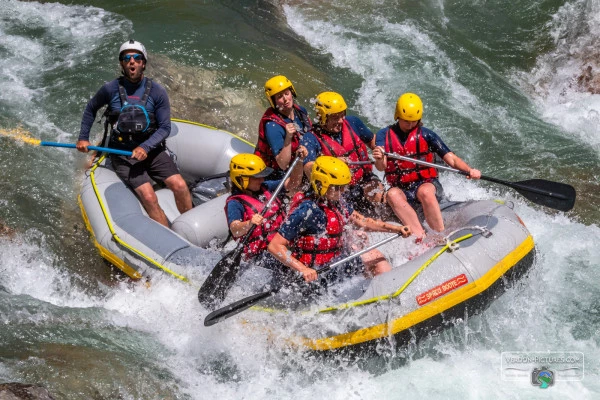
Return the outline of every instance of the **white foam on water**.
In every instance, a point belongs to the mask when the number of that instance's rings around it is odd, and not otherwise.
[[[600,296],[596,287],[585,284],[598,281],[600,253],[596,242],[600,232],[596,225],[584,226],[561,213],[555,214],[533,205],[509,189],[484,187],[453,174],[443,174],[442,179],[447,195],[454,200],[508,198],[534,236],[540,257],[529,276],[524,278],[521,284],[498,299],[480,316],[471,317],[425,342],[424,346],[434,347],[435,355],[415,349],[408,353],[409,363],[401,367],[390,365],[376,376],[343,359],[337,368],[288,349],[275,348],[263,332],[250,330],[243,322],[243,314],[208,328],[201,323],[208,312],[197,303],[197,287],[172,279],[160,279],[149,286],[124,283],[104,289],[104,296],[91,295],[73,285],[71,276],[44,246],[44,238],[38,232],[30,232],[12,241],[1,239],[0,283],[12,295],[26,295],[65,308],[101,308],[107,324],[145,334],[165,349],[164,367],[174,376],[181,391],[196,399],[218,398],[312,399],[326,397],[330,399],[433,398],[547,398],[548,393],[561,398],[592,398],[600,392],[597,381],[598,367],[592,360],[584,383],[558,383],[546,393],[526,383],[520,384],[500,382],[500,351],[527,350],[560,350],[583,351],[588,360],[600,359],[598,332],[590,334],[578,331],[585,320],[576,314],[578,309],[593,311],[593,300]],[[286,6],[286,14],[294,29],[303,29],[308,41],[331,53],[336,63],[365,77],[356,107],[374,123],[382,124],[388,121],[401,86],[397,82],[409,76],[396,73],[396,65],[403,56],[401,51],[385,42],[361,43],[359,32],[304,18],[299,8]],[[54,37],[74,35],[72,55],[84,55],[86,46],[95,40],[92,36],[111,32],[111,15],[96,8],[7,1],[0,8],[24,15],[23,20],[58,30]],[[8,98],[22,108],[31,106],[36,96],[43,96],[43,87],[29,85],[28,78],[35,77],[34,69],[85,61],[83,57],[74,57],[65,64],[55,61],[36,65],[51,55],[52,47],[32,47],[33,57],[20,59],[16,49],[29,44],[28,40],[10,33],[3,13],[0,17],[0,42],[13,61],[23,61],[26,67],[20,72],[2,58],[0,88],[27,94]],[[436,84],[458,94],[462,101],[476,105],[477,99],[455,79],[456,72],[448,61],[437,77],[435,67],[426,66]],[[420,43],[411,51],[440,51],[428,37],[408,23],[387,25],[395,40],[415,34]],[[67,17],[67,24],[51,17],[52,24],[42,21],[47,14]],[[13,378],[13,374],[0,366],[0,375]],[[382,52],[392,54],[388,60],[374,57]],[[155,361],[152,354],[140,360],[140,364]],[[334,33],[327,39],[321,38],[321,31]],[[78,29],[90,20],[92,27]]]
[[[17,234],[11,239],[4,238],[0,239],[0,250],[2,254],[2,259],[0,265],[1,285],[10,293],[16,295],[28,295],[34,298],[62,307],[91,307],[97,304],[86,294],[72,285],[68,271],[57,268],[56,261],[50,251],[45,248],[45,239],[42,233],[32,229],[23,234]]]
[[[4,0],[0,6],[0,103],[4,113],[9,114],[23,125],[37,130],[47,135],[51,131],[58,140],[73,136],[50,122],[45,103],[50,101],[48,90],[55,85],[62,85],[59,81],[46,82],[45,77],[60,71],[85,67],[95,49],[102,45],[104,38],[126,31],[131,30],[131,23],[120,17],[95,7],[83,6],[69,6],[56,3],[25,2],[13,0]]]
[[[330,55],[334,66],[348,69],[363,78],[356,103],[353,107],[367,118],[369,122],[377,126],[383,126],[392,122],[395,103],[400,94],[409,91],[422,93],[432,86],[444,90],[444,94],[455,100],[457,107],[455,111],[466,117],[473,115],[473,108],[483,110],[474,94],[459,81],[455,64],[425,31],[409,19],[400,23],[391,22],[384,16],[376,15],[362,16],[364,24],[370,26],[369,33],[358,32],[341,24],[336,24],[327,18],[312,18],[304,12],[301,6],[284,6],[284,7],[288,23],[292,29],[318,50]],[[420,60],[417,66],[412,60]]]
[[[454,200],[483,199],[505,199],[513,202],[516,210],[530,230],[537,244],[538,260],[530,273],[480,315],[470,316],[420,345],[435,348],[434,355],[413,346],[408,353],[409,363],[400,367],[391,367],[375,376],[350,363],[335,369],[317,359],[307,358],[296,352],[272,347],[263,333],[247,329],[242,314],[209,328],[197,326],[195,334],[191,332],[189,346],[174,362],[184,374],[194,398],[199,398],[200,382],[208,384],[216,375],[198,374],[196,362],[185,358],[191,353],[204,360],[215,359],[221,351],[226,364],[236,371],[229,383],[213,381],[208,389],[203,388],[203,394],[275,399],[288,396],[293,392],[296,398],[307,399],[325,395],[329,398],[340,399],[348,397],[360,399],[393,398],[400,393],[405,397],[443,396],[449,398],[481,397],[501,399],[526,393],[528,398],[538,398],[539,389],[526,382],[504,382],[500,380],[500,356],[502,351],[582,351],[590,360],[600,356],[597,336],[573,338],[577,322],[568,323],[569,315],[575,311],[571,300],[586,305],[599,294],[597,289],[591,292],[573,293],[573,285],[588,281],[598,281],[600,270],[597,265],[582,269],[580,263],[572,259],[600,260],[600,251],[594,243],[600,232],[597,226],[585,226],[569,219],[562,212],[554,215],[533,205],[509,189],[489,190],[453,174],[442,176],[448,196]],[[599,388],[597,383],[587,380],[583,382],[557,382],[552,389],[554,395],[566,398],[590,398]],[[592,362],[586,373],[597,374],[597,369]],[[488,383],[492,381],[497,383],[491,391]],[[281,373],[287,369],[294,370],[289,375]]]
[[[591,146],[600,153],[600,94],[592,94],[579,86],[578,80],[587,66],[592,66],[596,79],[596,90],[600,90],[600,61],[597,56],[600,33],[600,4],[593,0],[575,0],[564,3],[552,18],[548,25],[555,47],[549,53],[539,56],[533,69],[527,72],[514,72],[514,79],[531,97],[545,120],[560,127],[585,145]]]
[[[393,398],[401,389],[403,396],[416,397],[443,395],[448,398],[480,397],[504,399],[525,391],[534,399],[538,390],[528,383],[498,382],[501,351],[581,351],[591,360],[599,358],[598,335],[574,339],[572,331],[577,323],[568,320],[576,304],[585,306],[600,295],[597,289],[574,292],[573,288],[584,282],[596,282],[600,277],[598,265],[582,266],[578,260],[600,260],[600,249],[594,244],[600,232],[597,226],[584,226],[571,220],[561,213],[552,215],[508,191],[489,190],[454,174],[444,174],[442,178],[448,195],[452,200],[507,198],[514,202],[516,210],[532,233],[541,256],[530,275],[523,279],[518,289],[512,289],[495,301],[489,309],[425,341],[424,347],[434,347],[436,356],[413,348],[408,353],[407,365],[393,367],[391,358],[389,369],[374,375],[349,362],[336,367],[289,349],[275,347],[264,331],[251,329],[242,322],[244,314],[205,328],[202,322],[208,312],[199,305],[196,298],[198,287],[173,279],[159,279],[150,286],[123,283],[106,289],[104,297],[92,296],[73,286],[71,276],[64,272],[44,247],[44,239],[35,231],[11,241],[2,241],[2,285],[12,294],[29,296],[66,308],[97,308],[107,311],[101,314],[105,320],[96,322],[148,335],[149,342],[160,343],[165,355],[160,364],[177,379],[179,390],[196,399],[211,397],[281,399],[294,394],[295,398],[304,399],[326,396],[333,399],[355,398],[360,399]],[[587,380],[583,383],[557,383],[552,389],[554,394],[570,398],[572,393],[584,394],[599,390],[597,385]],[[492,392],[489,387],[490,380],[498,383]],[[592,363],[590,374],[597,374]],[[151,355],[146,362],[155,362]]]

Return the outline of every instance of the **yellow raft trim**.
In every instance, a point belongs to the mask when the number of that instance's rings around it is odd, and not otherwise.
[[[362,343],[392,335],[410,328],[483,292],[528,254],[534,247],[533,239],[530,234],[518,247],[505,257],[480,278],[441,297],[426,305],[419,308],[412,312],[397,319],[381,324],[351,332],[321,339],[293,338],[290,341],[313,350],[329,350]]]
[[[191,121],[182,119],[172,118],[171,117],[171,121],[185,123],[203,127],[213,130],[218,130],[222,132],[226,133],[235,138],[240,140],[253,147],[255,147],[256,146],[245,139],[237,135],[227,131],[214,127],[196,122]]]
[[[95,163],[90,172],[91,183],[110,232],[115,241],[124,247],[130,250],[153,265],[185,282],[190,282],[189,279],[172,271],[163,265],[157,262],[147,255],[120,239],[112,225],[104,204],[100,196],[94,177],[94,172],[106,156],[104,155]],[[87,228],[91,232],[95,246],[98,250],[101,256],[120,269],[132,279],[139,280],[142,276],[139,272],[129,265],[119,257],[101,245],[97,240],[81,201],[81,195],[78,199],[83,218]],[[218,130],[227,134],[253,147],[254,145],[243,138],[230,132],[207,125],[192,121],[181,119],[171,118],[171,121],[180,122],[203,127],[213,130]]]
[[[122,271],[132,279],[137,280],[141,279],[143,277],[141,273],[134,269],[126,263],[119,257],[112,253],[98,242],[96,238],[86,213],[81,200],[81,196],[79,194],[78,199],[79,206],[87,229],[91,234],[94,244],[101,256],[114,265]]]
[[[102,201],[95,179],[95,171],[103,160],[105,159],[106,155],[103,155],[90,170],[90,178],[92,186],[110,232],[113,238],[117,243],[133,252],[151,264],[185,282],[190,282],[189,279],[173,271],[161,264],[157,262],[147,255],[122,240],[115,231],[110,220],[106,207]],[[101,256],[116,266],[133,279],[141,279],[141,274],[113,253],[99,244],[96,239],[89,225],[89,221],[81,203],[82,212],[86,224],[94,237],[95,246],[99,249]]]

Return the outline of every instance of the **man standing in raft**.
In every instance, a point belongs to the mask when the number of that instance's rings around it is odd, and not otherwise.
[[[317,279],[319,269],[347,256],[351,250],[347,244],[344,228],[348,222],[367,231],[400,233],[404,237],[408,237],[411,230],[407,227],[367,218],[355,211],[339,198],[351,180],[351,171],[341,159],[329,156],[320,156],[313,163],[310,181],[311,188],[305,197],[296,196],[287,219],[272,239],[267,250],[285,266],[290,268],[288,272],[294,270],[300,272],[307,283]],[[338,271],[352,275],[364,271],[370,276],[378,275],[391,270],[391,265],[378,249],[374,249],[338,267]]]
[[[409,226],[418,239],[422,239],[426,234],[413,207],[418,203],[422,205],[425,218],[430,228],[436,231],[441,231],[445,228],[437,196],[441,196],[442,188],[437,178],[438,174],[435,168],[421,166],[415,163],[388,158],[384,153],[392,153],[425,161],[430,163],[434,163],[434,153],[439,155],[450,167],[469,173],[468,179],[478,179],[482,176],[479,170],[473,169],[460,158],[454,154],[434,132],[424,127],[421,121],[423,113],[423,105],[421,100],[415,93],[405,93],[398,99],[394,116],[396,123],[380,130],[376,135],[376,147],[373,151],[376,168],[381,171],[385,170],[385,178],[390,187],[386,195],[386,200],[398,218],[405,224]]]
[[[280,179],[291,164],[294,156],[297,152],[301,136],[313,128],[305,108],[298,105],[294,102],[296,92],[291,81],[284,76],[279,75],[271,78],[264,84],[265,94],[271,106],[265,112],[260,121],[257,144],[255,154],[262,158],[266,165],[274,170],[274,174],[268,179]]]
[[[90,130],[100,108],[108,105],[106,113],[107,121],[111,129],[108,147],[132,151],[132,157],[114,155],[110,156],[112,165],[117,175],[134,190],[150,217],[168,228],[168,221],[164,212],[159,205],[158,200],[151,183],[151,179],[164,183],[174,194],[177,207],[180,213],[184,213],[192,208],[191,196],[186,183],[180,174],[174,162],[166,151],[165,142],[171,131],[170,112],[170,104],[165,88],[143,75],[148,57],[146,48],[139,42],[130,39],[119,48],[119,60],[123,76],[103,85],[87,104],[83,114],[80,133],[76,147],[80,152],[88,152]]]

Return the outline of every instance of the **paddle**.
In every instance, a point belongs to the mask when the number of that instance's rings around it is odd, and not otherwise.
[[[250,238],[252,233],[257,225],[253,225],[236,248],[226,255],[217,263],[204,282],[198,292],[198,299],[200,303],[208,307],[211,307],[221,302],[233,284],[239,271],[243,251]],[[300,161],[300,157],[296,157],[278,186],[259,215],[263,216],[275,200],[283,187],[285,182],[298,162]]]
[[[33,145],[55,147],[72,148],[76,148],[75,144],[68,143],[48,142],[31,137],[31,133],[20,127],[9,130],[0,129],[0,135],[10,137],[19,141]],[[131,156],[133,152],[123,150],[93,146],[88,146],[88,149],[103,152],[127,156]]]
[[[272,288],[265,292],[259,293],[242,299],[214,311],[207,315],[204,321],[204,326],[211,326],[221,321],[239,313],[249,308],[260,301],[278,292],[282,288],[281,286]],[[351,260],[357,257],[382,245],[402,236],[402,234],[398,233],[353,254],[323,268],[318,271],[319,275],[335,267]],[[296,281],[296,284],[302,284],[305,280],[303,279]]]
[[[87,146],[88,150],[92,150],[102,152],[114,154],[127,156],[131,156],[133,152],[129,151],[116,149],[104,147],[94,146]],[[66,143],[50,142],[40,141],[38,145],[42,146],[61,147],[66,148],[76,148],[76,144]]]
[[[375,162],[371,160],[368,161],[350,161],[346,163],[350,166],[353,165],[367,165],[372,164]]]
[[[510,182],[482,175],[481,179],[504,185],[514,189],[526,198],[532,202],[562,211],[568,211],[572,209],[574,205],[576,196],[576,191],[571,185],[540,179],[536,179],[514,182]],[[431,163],[392,153],[383,153],[388,157],[396,159],[415,163],[468,176],[467,172],[462,171],[452,168]]]

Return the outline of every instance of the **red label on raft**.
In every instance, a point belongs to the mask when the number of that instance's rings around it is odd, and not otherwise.
[[[467,283],[468,280],[465,274],[461,274],[417,296],[416,297],[417,303],[421,306]]]

